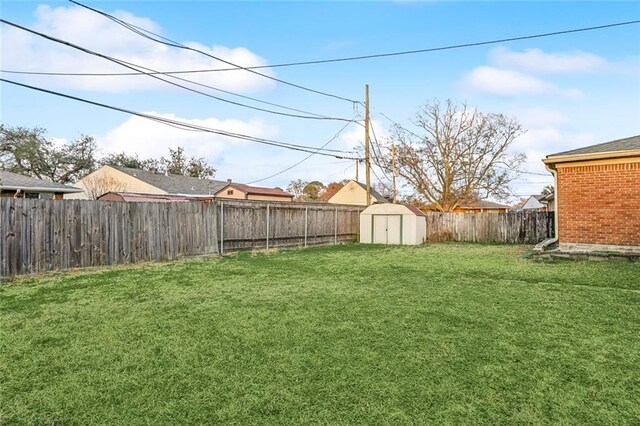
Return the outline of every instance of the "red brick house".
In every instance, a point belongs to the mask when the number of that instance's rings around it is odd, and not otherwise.
[[[640,135],[550,155],[543,160],[547,168],[555,176],[557,234],[560,251],[611,251],[640,252]]]

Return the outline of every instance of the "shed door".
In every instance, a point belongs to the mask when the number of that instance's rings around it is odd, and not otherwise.
[[[372,242],[376,244],[401,244],[402,242],[401,234],[402,230],[402,215],[374,215],[373,217]]]

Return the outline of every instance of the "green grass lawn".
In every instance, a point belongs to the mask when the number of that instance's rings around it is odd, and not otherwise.
[[[308,423],[373,424],[468,423],[503,424],[523,423],[640,424],[640,264],[609,262],[539,262],[522,257],[526,247],[464,244],[446,244],[396,248],[355,245],[280,252],[268,255],[247,253],[218,259],[199,260],[90,272],[53,275],[0,285],[0,424],[85,424]]]

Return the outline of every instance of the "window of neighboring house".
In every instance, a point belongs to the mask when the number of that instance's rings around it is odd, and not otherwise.
[[[227,195],[233,195],[234,193],[234,191],[232,190],[227,190]]]
[[[24,194],[24,198],[29,199],[38,199],[40,194],[36,192],[25,192]]]
[[[54,199],[54,194],[52,193],[40,193],[40,199],[49,200]]]

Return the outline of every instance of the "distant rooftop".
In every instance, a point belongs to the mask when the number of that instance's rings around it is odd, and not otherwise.
[[[498,203],[486,200],[481,200],[473,202],[465,203],[460,205],[459,208],[464,209],[510,209],[512,206],[505,205]]]
[[[277,188],[273,188],[259,187],[242,184],[235,183],[231,182],[232,183],[225,182],[225,184],[221,189],[228,185],[243,192],[247,194],[258,195],[283,196],[281,197],[294,197],[293,195],[281,189]]]
[[[170,194],[192,195],[205,196],[214,194],[227,185],[226,181],[215,180],[211,179],[203,179],[186,176],[151,172],[151,171],[129,168],[118,166],[110,166],[117,170],[143,181]]]
[[[640,135],[598,144],[576,149],[548,155],[547,158],[559,156],[580,155],[600,153],[636,150],[640,150]]]
[[[200,201],[205,199],[201,197],[192,197],[183,195],[161,194],[136,193],[130,192],[124,192],[110,191],[98,197],[98,200],[108,200],[119,197],[121,201],[128,202],[181,202]]]
[[[371,186],[370,187],[370,192],[373,197],[379,201],[383,202],[388,201],[388,199],[382,195]],[[354,180],[354,182],[360,186],[362,188],[366,190],[366,184],[359,182]]]
[[[71,186],[47,181],[6,171],[0,170],[0,190],[19,190],[24,191],[26,190],[42,192],[73,193],[82,192],[82,190]]]

